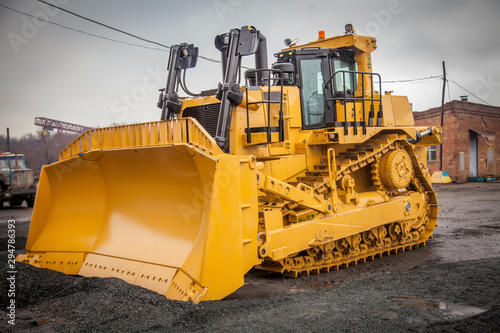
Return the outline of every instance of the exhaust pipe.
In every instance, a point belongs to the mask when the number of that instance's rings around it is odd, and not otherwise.
[[[259,32],[259,41],[257,49],[255,55],[255,65],[256,69],[263,69],[268,68],[267,47],[267,43],[266,38],[263,34]],[[257,78],[257,85],[264,85],[266,79],[269,79],[269,72],[266,71],[262,72],[256,72]]]

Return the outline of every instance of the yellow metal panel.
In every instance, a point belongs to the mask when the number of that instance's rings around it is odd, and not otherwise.
[[[241,204],[242,230],[242,243],[243,247],[242,258],[242,268],[243,274],[260,262],[257,256],[257,240],[258,224],[254,222],[258,221],[258,196],[256,170],[256,161],[254,157],[240,160],[240,164],[239,166],[240,172],[239,176],[241,184]]]
[[[306,154],[296,154],[298,155],[283,156],[282,158],[269,161],[265,163],[270,165],[270,174],[275,178],[282,180],[289,180],[294,177],[305,171],[306,167]]]
[[[349,34],[345,35],[341,35],[312,41],[306,44],[293,46],[292,48],[283,49],[283,51],[294,49],[300,49],[304,47],[336,48],[353,46],[359,50],[365,52],[372,52],[377,48],[376,43],[376,39],[373,37],[364,36],[355,34]]]
[[[283,226],[282,213],[280,209],[271,209],[269,210],[265,210],[263,213],[264,217],[265,229],[267,231],[277,230],[283,228]]]
[[[382,96],[383,116],[383,126],[388,127],[394,127],[395,125],[395,111],[392,101],[393,103],[393,97],[395,96],[389,95],[384,95]]]
[[[269,143],[267,133],[263,132],[258,132],[260,133],[251,133],[251,143],[247,143],[247,135],[243,133],[243,139],[246,145],[266,144]],[[271,140],[270,142],[278,142],[279,140],[279,133],[275,132],[271,133]]]
[[[384,95],[382,96],[383,112],[383,125],[388,127],[401,126],[414,126],[414,120],[412,112],[410,105],[406,96]]]
[[[269,144],[269,147],[270,155],[287,155],[291,153],[291,145],[289,141],[285,140],[286,141]]]
[[[395,126],[414,126],[414,120],[410,104],[406,96],[392,96],[392,102],[395,113],[394,112],[395,122]]]
[[[197,303],[203,299],[204,299],[208,288],[202,287],[195,282],[188,276],[182,271],[177,271],[177,272],[165,295],[167,298],[185,301],[191,300],[195,303]]]
[[[188,143],[213,155],[222,153],[215,141],[199,124],[195,119],[189,118],[184,119],[177,119],[165,121],[137,124],[90,130],[78,138],[67,147],[60,152],[59,159],[62,160],[70,158],[90,149],[89,141],[93,150],[109,148],[134,147],[147,147],[155,145],[162,145],[170,143]]]
[[[42,233],[51,210],[52,194],[49,181],[47,175],[46,170],[47,166],[42,166],[40,177],[37,190],[37,194],[35,198],[35,204],[33,209],[32,220],[36,220],[40,222],[36,223],[31,222],[29,230],[27,241],[26,248],[33,248],[34,242],[40,235]],[[62,181],[62,175],[58,173],[57,176],[59,176],[58,181]]]
[[[77,252],[88,251],[92,246],[101,227],[101,223],[105,215],[105,186],[98,163],[93,161],[83,161],[79,156],[69,160],[63,161],[44,168],[41,175],[37,199],[37,206],[34,210],[26,247],[33,251],[54,251],[58,252],[71,251]]]
[[[143,265],[141,262],[94,254],[90,253],[77,274],[90,277],[117,277],[129,283],[134,284]]]
[[[27,254],[19,255],[16,259],[16,261],[22,262],[33,265],[37,267],[50,269],[64,273],[73,275],[77,274],[83,262],[85,257],[83,253],[65,252],[60,253],[56,252],[48,252],[50,253]]]
[[[283,87],[286,92],[286,107],[287,111],[286,115],[291,117],[289,123],[291,128],[301,128],[302,126],[301,112],[300,101],[300,93],[298,87]]]
[[[195,99],[182,99],[182,110],[189,107],[201,105],[211,104],[220,103],[220,99],[219,101],[214,95],[211,96],[202,97]],[[181,111],[181,115],[182,117],[182,113]]]
[[[188,255],[197,237],[202,219],[203,208],[187,210],[187,206],[199,204],[194,200],[203,200],[204,185],[212,183],[212,178],[205,174],[215,168],[215,160],[197,155],[193,157],[178,152],[172,147],[159,147],[128,150],[115,150],[107,152],[99,162],[101,174],[106,184],[102,190],[105,194],[104,224],[100,226],[99,235],[92,247],[92,252],[148,262],[153,262],[180,267]],[[169,253],[168,262],[162,253]],[[164,215],[168,210],[168,216]]]
[[[43,268],[48,268],[54,270],[59,271],[66,274],[77,274],[78,270],[82,264],[84,259],[84,254],[80,253],[46,253],[43,257],[40,267]]]
[[[129,283],[144,287],[162,294],[165,294],[172,281],[177,269],[170,267],[156,265],[135,261],[113,257],[93,254],[89,254],[78,273],[79,275],[101,277],[114,277],[122,279]]]
[[[214,186],[209,204],[206,211],[209,221],[203,231],[206,240],[206,244],[200,273],[201,277],[199,281],[201,285],[208,287],[205,298],[206,300],[222,298],[243,285],[243,275],[244,267],[250,268],[252,263],[256,262],[258,253],[253,253],[251,257],[244,257],[242,248],[243,240],[243,235],[241,208],[242,187],[240,173],[238,166],[239,161],[238,157],[227,155],[219,156],[217,168],[214,178]],[[191,257],[186,260],[201,261],[197,253],[193,253]],[[252,238],[256,239],[256,229],[254,225],[254,234]],[[256,170],[251,177],[256,178]],[[256,202],[257,198],[253,196],[252,201]],[[191,272],[187,268],[185,272]]]
[[[173,279],[174,275],[178,270],[174,268],[144,263],[141,269],[138,274],[135,284],[139,285],[162,294],[166,294],[168,287]]]

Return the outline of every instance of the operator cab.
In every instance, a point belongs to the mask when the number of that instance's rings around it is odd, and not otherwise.
[[[304,129],[315,129],[335,126],[336,119],[335,108],[335,103],[328,103],[329,100],[345,97],[353,98],[357,87],[356,62],[355,53],[351,50],[346,48],[334,49],[327,49],[316,47],[305,47],[301,49],[294,49],[277,53],[278,62],[273,65],[273,69],[281,69],[286,77],[291,77],[293,80],[284,80],[284,85],[296,85],[300,90],[302,113],[302,125]],[[287,68],[287,72],[282,69]]]

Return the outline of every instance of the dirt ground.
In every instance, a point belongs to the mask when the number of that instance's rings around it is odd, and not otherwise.
[[[16,263],[16,327],[9,324],[8,310],[7,221],[13,217],[16,221],[16,254],[21,253],[25,243],[32,209],[26,207],[12,208],[6,206],[0,211],[1,295],[0,332],[92,332],[97,331],[120,332],[183,332],[188,331],[247,332],[290,332],[301,331],[324,332],[340,331],[345,332],[500,332],[500,182],[436,185],[441,210],[434,238],[423,248],[382,258],[344,270],[294,279],[255,270],[250,271],[245,277],[245,286],[221,301],[203,302],[197,305],[169,300],[158,294],[113,278],[106,279],[77,277]]]

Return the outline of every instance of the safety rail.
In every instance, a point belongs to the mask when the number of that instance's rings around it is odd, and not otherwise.
[[[59,154],[59,161],[64,160],[91,150],[119,148],[140,147],[156,146],[179,143],[186,143],[214,155],[223,154],[215,141],[195,119],[191,118],[180,118],[171,120],[118,126],[114,127],[92,129],[84,133],[65,148]]]
[[[379,108],[377,111],[377,121],[376,126],[382,126],[383,111],[382,106],[381,97],[377,98],[374,97],[374,76],[378,77],[379,97],[381,93],[381,78],[379,74],[369,72],[347,71],[340,70],[334,73],[324,85],[323,88],[325,91],[327,86],[333,82],[332,87],[332,98],[325,98],[326,103],[333,103],[331,110],[334,110],[334,119],[335,127],[344,127],[344,134],[348,134],[348,127],[352,125],[354,134],[357,135],[358,126],[362,126],[363,130],[363,134],[366,134],[366,127],[374,127],[375,107],[375,102],[379,102]],[[346,89],[346,74],[353,75],[361,75],[361,87],[362,97],[356,97],[355,92],[351,92]],[[342,101],[344,108],[344,121],[340,123],[337,119],[337,114],[335,106],[336,101]],[[362,104],[363,117],[362,122],[356,122],[356,102],[361,100]],[[354,117],[353,122],[347,122],[347,108],[346,106],[348,102],[352,102],[353,104]],[[335,84],[335,77],[338,75],[342,75],[342,80],[343,92],[336,91]],[[365,97],[365,76],[369,76],[370,84],[370,97]],[[371,101],[370,107],[370,111],[368,115],[368,125],[366,119],[366,110],[365,101]]]
[[[283,71],[276,69],[257,69],[255,70],[249,70],[245,72],[246,92],[246,106],[247,126],[246,130],[247,138],[247,143],[251,143],[251,134],[256,133],[263,132],[267,133],[267,141],[272,142],[271,132],[279,132],[279,142],[284,142],[283,104]],[[262,101],[250,102],[248,94],[249,88],[249,83],[251,74],[260,72],[269,72],[269,77],[267,81],[267,85],[268,89],[267,94],[267,99],[264,98]],[[254,104],[267,104],[267,126],[250,128],[249,110],[249,106]],[[280,106],[279,110],[278,127],[271,127],[271,114],[270,110],[271,104],[279,104]],[[280,95],[279,100],[271,100],[271,81],[279,82],[280,86]],[[279,75],[276,77],[272,77],[273,72],[274,73]]]

